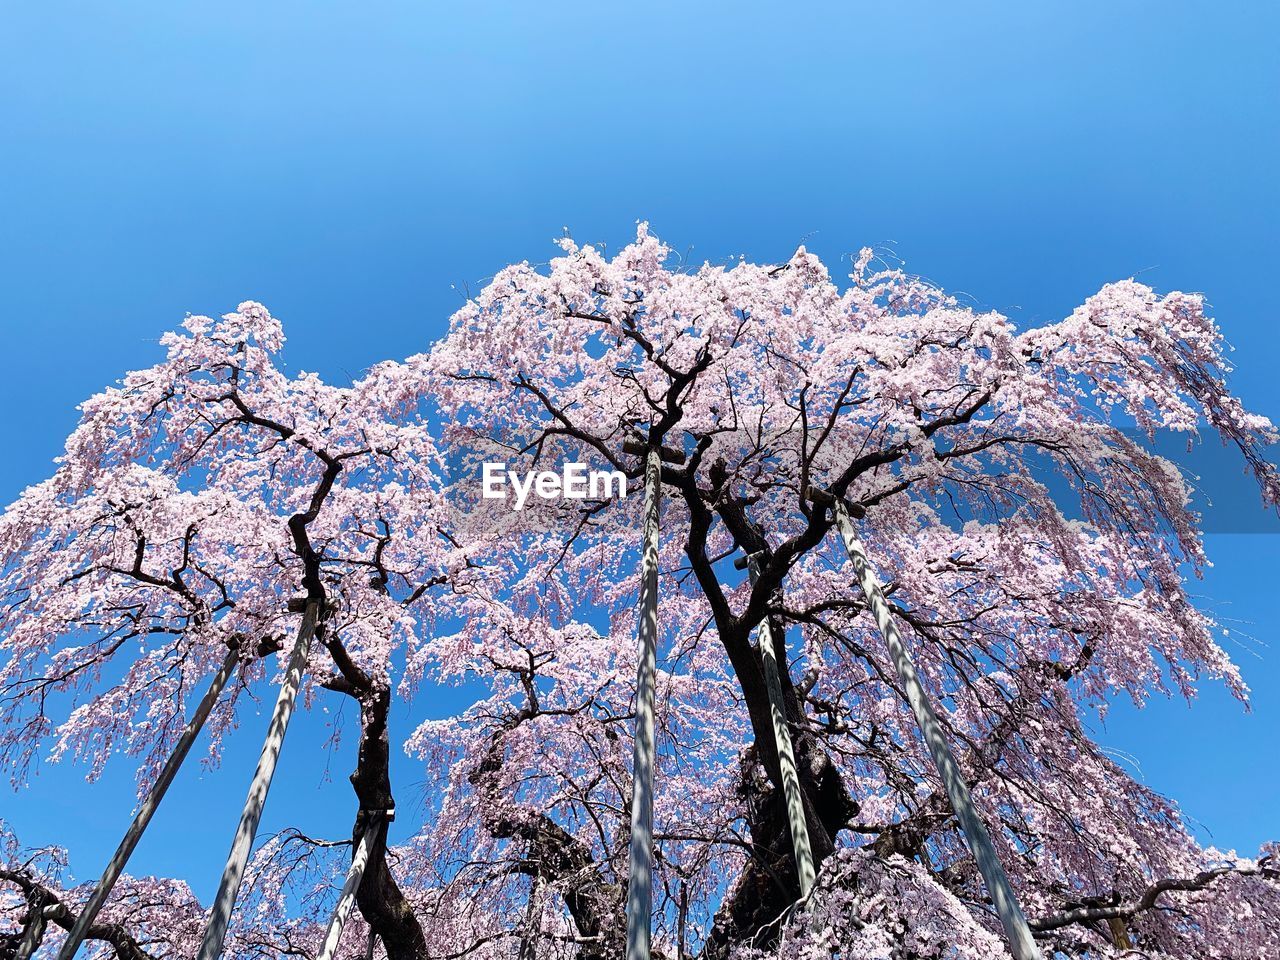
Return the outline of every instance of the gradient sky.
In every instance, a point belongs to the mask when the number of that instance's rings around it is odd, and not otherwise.
[[[0,502],[47,475],[84,397],[159,357],[157,338],[189,313],[223,313],[245,298],[264,301],[286,324],[288,365],[344,382],[372,362],[425,350],[467,290],[512,260],[547,261],[564,226],[581,240],[625,243],[639,218],[694,259],[784,259],[802,242],[847,274],[839,258],[867,244],[895,251],[912,270],[1028,325],[1059,318],[1106,281],[1135,275],[1159,288],[1204,290],[1236,352],[1235,386],[1251,407],[1280,420],[1273,302],[1280,207],[1280,71],[1275,50],[1280,8],[1262,3],[813,3],[800,10],[752,3],[612,4],[255,3],[7,3],[0,15],[0,258],[4,376],[0,378]],[[1198,590],[1202,603],[1231,622],[1226,643],[1255,692],[1250,713],[1211,683],[1194,705],[1161,699],[1140,712],[1120,704],[1096,733],[1151,785],[1179,800],[1206,840],[1247,853],[1280,834],[1275,742],[1280,731],[1280,673],[1275,608],[1280,539],[1246,487],[1226,485],[1220,497],[1236,519],[1209,524],[1213,569]],[[218,771],[185,770],[134,859],[133,872],[184,876],[205,899],[213,892],[266,721],[249,716]],[[133,788],[123,764],[89,789],[79,768],[46,764],[25,788],[0,792],[0,812],[29,844],[66,844],[76,876],[95,877],[128,820]],[[354,718],[316,711],[295,720],[263,829],[294,823],[316,836],[348,834]],[[422,804],[420,771],[406,759],[395,770],[402,836]],[[393,737],[458,702],[454,693],[393,717]],[[326,723],[346,723],[347,739],[328,749]]]

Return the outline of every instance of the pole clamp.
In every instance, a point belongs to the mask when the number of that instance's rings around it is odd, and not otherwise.
[[[396,812],[395,807],[384,809],[359,809],[356,818],[356,826],[362,829],[370,825],[383,821],[389,823],[394,821]]]
[[[638,435],[624,440],[623,449],[625,453],[641,456],[645,455],[649,452],[650,446],[647,439]],[[686,455],[682,450],[659,444],[658,452],[661,459],[669,463],[682,464],[686,462]]]
[[[810,484],[805,491],[805,498],[816,505],[826,507],[834,506],[837,500],[836,495]],[[838,498],[853,519],[862,519],[866,514],[866,509],[862,504],[853,502],[844,497]]]

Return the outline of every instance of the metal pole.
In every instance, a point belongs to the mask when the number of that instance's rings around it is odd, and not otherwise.
[[[626,960],[649,960],[652,904],[652,813],[655,742],[654,719],[655,701],[659,509],[661,470],[660,451],[652,445],[646,454],[644,511],[638,646],[639,660],[637,684],[628,886],[626,910],[627,927]]]
[[[306,604],[303,619],[278,696],[266,737],[204,933],[197,960],[216,960],[220,957],[232,910],[242,882],[244,872],[274,773],[282,744],[293,710],[319,613],[319,601],[312,600]]]
[[[535,876],[531,882],[529,898],[526,910],[525,929],[522,935],[518,956],[518,960],[537,960],[537,942],[540,931],[540,924],[542,913],[542,896],[543,892],[541,879]]]
[[[238,650],[231,649],[179,738],[174,749],[128,829],[57,955],[57,960],[72,960],[122,872],[188,753],[239,660]]]
[[[677,920],[677,960],[686,960],[686,944],[688,909],[688,886],[683,878],[680,883],[680,890]]]
[[[807,897],[815,881],[816,872],[804,810],[803,800],[793,746],[787,723],[780,676],[780,668],[769,622],[767,616],[758,627],[758,643],[763,663],[774,738],[779,761],[782,785],[801,895]],[[751,583],[755,584],[759,574],[758,555],[750,555],[747,560]]]
[[[932,706],[890,612],[878,579],[869,562],[842,501],[835,497],[832,507],[841,536],[874,618],[886,642],[896,671],[904,687],[908,701],[945,788],[967,844],[975,859],[1016,960],[1041,960],[1041,955],[1025,917],[985,827],[976,810],[970,792],[945,738]]]
[[[324,941],[316,960],[333,960],[344,928],[355,901],[356,895],[364,874],[372,847],[382,826],[380,821],[371,821],[364,829],[353,852],[353,858],[336,906],[330,921]]]

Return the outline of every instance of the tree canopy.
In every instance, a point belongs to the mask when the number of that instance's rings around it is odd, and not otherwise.
[[[639,433],[684,455],[662,466],[654,951],[664,957],[992,958],[1006,955],[991,905],[834,530],[832,510],[807,498],[812,487],[847,502],[984,820],[1047,957],[1251,958],[1280,952],[1280,879],[1273,846],[1244,856],[1198,845],[1174,804],[1137,781],[1088,736],[1087,718],[1116,698],[1191,693],[1206,678],[1247,699],[1247,687],[1187,589],[1207,561],[1188,481],[1143,441],[1161,431],[1215,434],[1238,451],[1268,508],[1280,504],[1280,477],[1265,456],[1278,431],[1229,392],[1222,335],[1197,295],[1158,292],[1131,280],[1108,285],[1062,321],[1022,331],[862,252],[844,285],[803,248],[784,264],[683,265],[646,229],[615,255],[567,240],[549,267],[508,266],[453,317],[447,334],[420,356],[376,365],[347,387],[281,372],[282,326],[256,302],[216,320],[195,316],[163,341],[167,358],[88,400],[53,477],[23,492],[0,518],[0,757],[17,783],[39,753],[139,765],[141,791],[157,773],[206,677],[231,649],[241,663],[205,734],[212,755],[234,733],[236,700],[275,681],[306,599],[325,610],[307,669],[306,702],[349,696],[360,706],[353,812],[394,807],[389,751],[403,749],[422,763],[426,814],[407,843],[375,848],[344,947],[358,957],[372,928],[388,958],[616,958],[624,938],[642,463],[623,446]],[[227,956],[315,955],[351,822],[323,840],[288,831],[260,846]],[[192,956],[203,911],[180,879],[128,877],[116,891],[89,945],[129,959]],[[28,851],[7,834],[0,903],[13,942],[38,921],[53,947],[88,893],[64,882],[63,850]],[[757,629],[770,622],[819,880],[802,901],[789,841]],[[530,499],[522,509],[481,496],[481,464],[556,470],[570,460],[628,474],[627,498]],[[389,705],[455,682],[483,691],[464,712],[391,737]],[[746,552],[761,558],[754,586],[731,562]]]

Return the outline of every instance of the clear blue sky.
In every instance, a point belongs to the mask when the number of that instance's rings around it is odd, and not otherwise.
[[[0,499],[47,475],[81,399],[158,355],[155,339],[189,312],[219,313],[253,297],[286,321],[289,363],[341,381],[375,360],[422,351],[442,330],[460,295],[511,260],[547,260],[564,225],[583,240],[626,241],[639,218],[696,258],[785,258],[801,241],[832,260],[865,244],[892,244],[912,269],[1029,324],[1059,317],[1106,281],[1136,274],[1158,287],[1205,290],[1238,353],[1235,385],[1253,407],[1280,420],[1280,386],[1275,375],[1275,264],[1280,206],[1278,7],[1260,3],[989,3],[687,4],[131,3],[7,3],[0,17],[0,265],[5,376],[0,377]],[[1137,758],[1147,782],[1179,799],[1215,842],[1247,852],[1280,833],[1275,743],[1280,730],[1280,659],[1272,600],[1280,561],[1280,527],[1258,520],[1209,537],[1216,568],[1201,588],[1203,600],[1249,635],[1228,641],[1256,694],[1251,715],[1211,687],[1192,709],[1179,701],[1116,711],[1098,739]],[[199,777],[187,770],[138,853],[134,869],[187,877],[204,898],[213,890],[265,721],[250,718],[221,770]],[[87,793],[78,770],[48,766],[20,793],[0,793],[0,811],[29,843],[67,843],[77,875],[94,876],[125,825],[133,789],[120,769]],[[322,713],[298,718],[265,821],[335,837],[349,830],[352,739],[327,754]],[[409,828],[420,773],[407,761],[396,769],[402,833]]]

